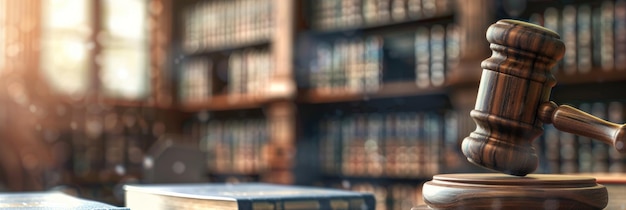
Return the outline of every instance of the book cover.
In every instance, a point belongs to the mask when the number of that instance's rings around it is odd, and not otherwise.
[[[130,210],[127,208],[122,208],[94,201],[78,198],[61,192],[53,191],[48,192],[31,192],[9,193],[0,193],[0,209],[48,210],[91,210],[95,209],[102,210]]]
[[[126,206],[134,210],[151,209],[151,210],[166,209],[214,209],[231,210],[235,209],[243,210],[282,209],[286,210],[293,209],[374,209],[376,202],[372,194],[332,189],[312,187],[280,185],[261,183],[221,184],[212,184],[201,183],[197,184],[125,185]]]

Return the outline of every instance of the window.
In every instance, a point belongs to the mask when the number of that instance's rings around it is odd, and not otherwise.
[[[138,99],[146,97],[149,91],[148,48],[147,0],[104,0],[100,1],[84,0],[43,0],[42,5],[43,18],[41,68],[43,75],[57,92],[74,96],[83,96],[93,87],[105,96],[110,97],[129,99]]]
[[[104,22],[103,26],[102,41],[103,48],[102,52],[101,69],[99,77],[105,94],[111,96],[119,96],[125,98],[140,98],[145,97],[149,86],[148,82],[148,45],[147,34],[148,30],[146,20],[148,15],[145,0],[104,0],[103,15]]]
[[[95,48],[95,43],[90,39],[93,29],[90,24],[92,21],[90,15],[93,1],[73,0],[44,0],[42,3],[42,34],[41,69],[43,75],[54,89],[59,92],[72,95],[83,95],[88,89],[90,73],[90,52]]]

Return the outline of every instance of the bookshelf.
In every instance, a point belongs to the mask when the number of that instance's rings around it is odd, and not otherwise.
[[[73,179],[88,186],[104,186],[113,193],[116,184],[141,178],[140,164],[134,155],[145,154],[149,146],[166,133],[176,133],[191,137],[189,142],[208,154],[206,176],[212,181],[261,181],[290,184],[320,185],[376,193],[381,209],[406,208],[420,203],[421,184],[437,173],[483,171],[467,163],[457,148],[462,139],[476,127],[468,114],[474,106],[480,74],[480,62],[491,54],[484,36],[487,27],[498,18],[524,19],[550,27],[562,34],[570,54],[553,72],[559,83],[552,91],[554,101],[600,110],[605,117],[620,121],[619,117],[611,115],[626,106],[626,85],[624,25],[625,0],[526,1],[521,5],[509,5],[504,1],[484,0],[193,0],[150,0],[148,16],[154,25],[149,32],[149,96],[135,100],[109,98],[99,94],[76,98],[49,94],[48,98],[60,99],[58,103],[45,108],[49,113],[57,113],[58,117],[42,119],[43,134],[58,131],[47,126],[56,120],[61,134],[68,142],[50,140],[51,144],[72,145],[72,155],[62,162]],[[546,128],[546,137],[535,142],[542,155],[541,173],[583,173],[601,176],[614,183],[613,175],[622,175],[624,170],[609,165],[626,162],[603,148],[607,170],[581,171],[569,167],[581,160],[580,156],[547,150],[587,140],[569,136],[557,141],[549,139],[565,135]],[[19,61],[36,70],[36,53],[29,49],[20,59],[0,58],[5,66],[17,66]],[[13,105],[26,114],[32,109],[43,110],[44,101],[30,106]],[[0,90],[0,101],[14,100],[7,91]],[[22,79],[39,74],[35,72],[20,72]],[[103,196],[102,192],[86,190],[94,197]],[[119,173],[118,165],[128,166],[126,173]],[[103,129],[102,135],[89,138],[99,128]],[[571,18],[572,11],[584,14],[579,18]],[[15,75],[4,68],[1,75]],[[86,151],[93,151],[96,157],[89,156]],[[612,22],[612,29],[602,22]],[[574,146],[577,151],[585,148]]]
[[[211,157],[228,156],[211,161],[207,159],[208,175],[213,181],[257,181],[274,179],[279,183],[289,183],[289,163],[293,138],[288,134],[295,131],[289,127],[294,116],[288,104],[294,94],[295,89],[291,74],[292,63],[288,62],[292,58],[294,1],[276,0],[253,1],[249,0],[225,1],[180,1],[173,5],[173,22],[178,24],[173,25],[173,43],[177,43],[171,65],[177,79],[177,108],[191,116],[206,114],[208,120],[189,120],[184,126],[187,134]],[[281,130],[280,135],[270,131]],[[245,163],[255,165],[248,167]]]
[[[529,4],[526,10],[520,13],[520,17],[558,32],[566,45],[567,51],[563,59],[553,71],[558,82],[552,93],[553,99],[559,103],[572,105],[593,114],[597,117],[619,123],[624,123],[624,94],[614,90],[624,89],[626,82],[624,64],[624,43],[623,35],[625,24],[626,2],[618,0],[616,1],[576,1],[568,3],[552,2],[541,2],[537,4]],[[588,138],[569,134],[555,130],[551,125],[545,125],[545,135],[537,143],[542,150],[540,171],[546,173],[578,173],[595,176],[614,182],[607,174],[620,175],[625,172],[623,168],[624,156],[614,151],[611,147],[592,141]]]
[[[266,136],[256,152],[247,152],[245,156],[255,156],[251,162],[261,160],[265,165],[258,170],[244,171],[212,168],[209,174],[216,181],[246,181],[257,180],[282,183],[333,186],[361,191],[376,191],[381,209],[390,206],[414,206],[420,196],[420,184],[432,174],[458,169],[444,169],[443,162],[451,166],[460,160],[454,147],[457,134],[443,131],[443,127],[462,123],[451,117],[456,115],[451,97],[456,92],[453,77],[464,70],[461,64],[474,61],[472,56],[483,58],[480,53],[461,51],[469,43],[460,41],[473,32],[482,33],[471,37],[483,37],[487,22],[470,33],[463,29],[474,22],[459,23],[457,19],[469,19],[456,11],[456,1],[424,1],[402,0],[376,1],[287,1],[273,0],[274,18],[272,36],[267,40],[240,43],[186,50],[184,38],[191,32],[184,28],[194,23],[185,23],[185,14],[190,15],[189,8],[200,10],[204,5],[227,4],[222,1],[185,1],[174,5],[174,26],[173,42],[179,44],[180,49],[174,53],[172,69],[179,74],[177,89],[179,109],[184,112],[211,116],[204,120],[188,122],[186,132],[213,154],[219,150],[212,141],[222,141],[228,137],[215,137],[215,125],[244,124],[262,120],[267,134],[254,136]],[[320,169],[329,167],[321,158],[325,149],[321,145],[338,140],[327,138],[322,141],[322,126],[336,120],[356,123],[359,119],[378,116],[384,119],[367,121],[364,126],[385,123],[393,125],[378,126],[379,134],[376,140],[379,155],[391,155],[397,150],[397,160],[376,164],[371,161],[364,162],[382,167],[398,169],[396,174],[382,173],[374,175],[364,172],[376,167],[352,167],[351,173]],[[236,68],[240,55],[255,51],[268,52],[274,60],[268,82],[258,94],[247,92],[256,80],[250,79],[251,71]],[[351,146],[333,149],[350,151],[346,160],[367,158],[365,146],[373,143],[356,136]],[[418,128],[421,122],[433,129],[423,130],[420,138],[407,138],[411,131],[408,121]],[[231,136],[248,136],[253,129],[243,128],[227,128]],[[187,62],[200,62],[191,65],[203,70],[185,75]],[[347,135],[359,136],[363,133],[340,126]],[[413,116],[406,122],[394,118],[404,115]],[[247,75],[236,79],[248,81],[229,80],[231,75],[242,75]],[[478,78],[473,76],[467,83],[476,84]],[[222,31],[236,30],[237,26],[229,26]],[[206,81],[198,80],[198,75],[210,78]],[[431,149],[420,147],[412,142],[419,142]],[[226,152],[244,151],[235,147]],[[242,114],[249,112],[261,113],[253,116]],[[410,164],[416,157],[420,160],[418,164]],[[412,155],[413,150],[421,151],[421,155]],[[368,165],[363,162],[351,161],[357,165]],[[488,52],[485,45],[476,48]],[[402,201],[402,197],[411,197],[410,201]],[[486,18],[471,18],[478,22]],[[207,160],[209,165],[221,165]],[[232,148],[239,140],[232,140]],[[412,170],[401,171],[404,166]],[[442,136],[447,136],[448,141],[443,141]],[[428,173],[420,172],[427,167]],[[328,135],[339,135],[330,131]],[[460,75],[464,80],[470,77]]]
[[[317,2],[307,14],[310,25],[302,27],[297,44],[300,59],[296,59],[296,79],[299,89],[296,99],[298,106],[298,153],[316,146],[318,153],[307,151],[295,166],[296,177],[312,176],[316,178],[296,178],[296,182],[312,183],[342,188],[375,192],[383,206],[394,210],[403,204],[395,203],[397,194],[412,197],[391,186],[398,185],[414,194],[420,192],[420,181],[429,180],[428,163],[420,164],[420,159],[402,151],[425,147],[426,143],[395,136],[404,126],[434,121],[446,129],[454,128],[457,133],[447,133],[434,129],[425,133],[438,133],[441,137],[424,141],[431,144],[428,150],[435,150],[432,144],[439,145],[439,151],[451,150],[439,156],[425,155],[439,161],[440,170],[429,170],[438,173],[461,171],[481,172],[474,167],[456,163],[465,161],[456,149],[462,138],[476,127],[467,114],[473,108],[480,71],[480,62],[489,56],[490,52],[484,37],[486,27],[498,18],[510,18],[526,20],[547,26],[552,24],[558,27],[552,29],[561,33],[569,53],[554,71],[558,84],[553,90],[552,98],[558,103],[596,107],[596,115],[623,124],[623,104],[626,97],[617,91],[626,88],[623,52],[623,20],[625,1],[523,1],[519,4],[499,1],[454,1],[455,9],[432,17],[398,20],[388,19],[372,25],[365,24],[352,4],[359,2],[366,6],[368,1]],[[623,175],[624,157],[599,144],[589,146],[599,158],[591,160],[596,162],[596,170],[580,170],[577,165],[586,161],[579,153],[583,146],[575,146],[586,140],[560,132],[552,135],[550,128],[546,126],[546,137],[535,142],[541,157],[538,173],[570,173],[595,174],[609,182],[616,182],[609,177]],[[378,81],[374,88],[362,87],[350,80],[361,75],[351,70],[363,62],[365,67],[371,61],[352,58],[360,49],[358,42],[366,42],[372,37],[382,40],[378,48],[383,57],[373,59],[378,68],[374,76]],[[452,24],[459,29],[458,56],[451,61],[446,60],[451,56],[444,51],[444,69],[445,81],[439,85],[432,80],[438,70],[432,67],[442,60],[437,53],[438,36],[435,27],[443,26],[446,30]],[[400,51],[392,45],[403,38],[405,45],[416,45],[412,52],[408,52],[411,62],[385,57]],[[407,171],[405,175],[393,174],[393,162],[396,158],[412,163],[399,168],[423,172],[417,175]],[[414,122],[398,122],[404,120],[378,120],[405,116],[423,116]],[[319,171],[297,166],[315,161]],[[420,42],[428,43],[430,53],[421,53]],[[444,49],[449,45],[448,32],[445,30]],[[555,10],[558,17],[556,21],[549,18]],[[335,60],[338,55],[346,58],[344,63]],[[422,74],[419,69],[420,64],[428,67]],[[402,1],[380,1],[384,4],[393,4]],[[430,85],[420,85],[420,81],[430,80]],[[424,120],[424,116],[436,116],[434,120]],[[412,33],[414,37],[408,38],[401,33]],[[579,15],[572,18],[572,10]],[[304,157],[318,155],[318,159]],[[563,147],[570,148],[570,152],[564,151]],[[411,201],[419,203],[419,198]]]

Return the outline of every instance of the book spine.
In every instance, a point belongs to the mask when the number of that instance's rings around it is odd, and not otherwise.
[[[366,90],[364,78],[366,73],[370,67],[368,65],[369,60],[368,59],[368,54],[367,49],[368,51],[366,40],[358,39],[357,38],[357,42],[354,46],[353,53],[354,62],[351,69],[349,70],[348,79],[350,84],[349,88],[351,92],[360,92]]]
[[[423,129],[428,125],[425,124],[423,116],[418,113],[406,113],[409,117],[406,122],[402,122],[401,125],[406,135],[404,138],[407,139],[406,147],[403,151],[404,160],[406,165],[405,167],[408,168],[408,173],[403,176],[420,177],[425,169],[423,162],[424,157],[426,152],[423,147],[423,145],[420,138],[420,134],[427,129]]]
[[[422,0],[407,0],[407,3],[408,17],[412,19],[418,19],[422,17],[423,16],[422,11]]]
[[[352,118],[345,118],[342,123],[342,162],[343,160],[342,169],[342,175],[354,175],[356,170],[357,165],[356,154],[355,148],[353,148],[353,142],[355,134],[355,120]]]
[[[427,113],[427,117],[426,119],[428,126],[424,126],[427,128],[427,139],[426,154],[425,152],[426,158],[425,173],[422,177],[430,177],[440,172],[441,160],[441,145],[443,140],[442,133],[442,125],[441,116],[436,113]]]
[[[409,176],[412,163],[416,165],[420,170],[423,163],[419,158],[416,163],[410,161],[409,155],[411,146],[414,142],[411,141],[413,137],[410,134],[410,125],[412,124],[411,120],[415,120],[415,123],[421,123],[419,118],[420,116],[411,119],[411,115],[404,113],[397,113],[396,120],[396,131],[400,146],[397,151],[399,153],[398,158],[398,162],[396,172],[399,177],[404,177]],[[417,139],[416,146],[418,149],[422,149],[420,146],[420,139]],[[422,151],[418,151],[418,157]],[[421,132],[421,130],[417,132]]]
[[[377,177],[382,176],[383,172],[384,163],[382,151],[383,150],[382,145],[382,117],[378,114],[369,114],[367,118],[367,130],[365,131],[367,136],[365,142],[364,146],[366,154],[366,158],[369,162],[367,168],[367,176]]]
[[[446,37],[445,42],[446,48],[445,50],[446,64],[445,66],[446,74],[451,71],[457,66],[459,62],[460,48],[460,36],[458,27],[454,24],[449,24],[446,28]]]
[[[316,86],[321,90],[326,92],[330,92],[331,86],[331,76],[333,69],[333,57],[336,53],[332,50],[332,46],[326,45],[327,44],[318,45],[318,56],[320,69],[317,77],[317,81]]]
[[[365,25],[374,25],[378,23],[377,16],[376,12],[377,4],[376,5],[377,0],[363,0],[362,10],[364,22]]]
[[[395,115],[391,114],[386,114],[385,117],[384,135],[385,167],[385,175],[392,177],[397,175],[396,170],[398,167],[399,155],[397,151],[400,147],[397,136],[395,130],[396,124]]]
[[[367,128],[367,119],[365,114],[357,114],[355,117],[355,132],[353,141],[353,145],[352,145],[355,156],[356,161],[355,162],[356,166],[355,167],[356,175],[361,176],[368,176],[368,166],[370,161],[367,156],[367,152],[365,148]]]
[[[180,99],[183,103],[192,102],[198,102],[210,100],[212,88],[212,80],[211,76],[212,68],[212,61],[204,59],[191,59],[186,61],[182,65],[182,69],[180,74],[181,82],[179,87]]]
[[[348,57],[345,71],[345,87],[347,91],[352,92],[358,92],[360,89],[358,77],[358,72],[359,62],[361,62],[360,57],[359,48],[363,43],[359,38],[350,43],[348,51]]]
[[[545,152],[547,160],[547,173],[556,173],[560,172],[560,152],[559,131],[552,125],[544,125],[544,132]]]
[[[614,69],[615,65],[614,48],[614,30],[613,26],[615,21],[614,16],[614,11],[615,9],[613,3],[610,1],[604,1],[601,7],[600,18],[601,20],[599,24],[600,26],[599,45],[600,65],[604,71]]]
[[[407,0],[391,0],[391,15],[393,20],[396,21],[401,21],[406,19],[406,6]]]
[[[591,11],[591,7],[588,5],[581,5],[578,7],[577,22],[577,51],[577,68],[579,73],[583,74],[591,72],[592,62],[592,50],[591,46],[592,42]]]
[[[436,0],[422,0],[422,7],[423,13],[425,17],[433,17],[438,13],[437,2]]]
[[[576,6],[568,5],[564,7],[562,15],[562,39],[567,49],[577,49],[576,16],[577,15]],[[567,50],[563,58],[563,67],[564,73],[571,75],[577,73],[577,50]]]
[[[425,27],[418,27],[416,34],[415,41],[415,52],[416,68],[415,66],[416,83],[418,87],[423,88],[430,86],[430,74],[429,76],[430,68],[429,64],[430,60],[430,44],[429,29]]]
[[[381,24],[390,22],[391,18],[390,13],[390,1],[388,0],[380,0],[376,1],[376,15],[377,23]]]
[[[561,20],[559,15],[559,11],[556,8],[550,7],[545,10],[543,14],[544,18],[544,26],[549,29],[553,30],[559,34],[563,35],[563,31],[561,25],[560,26]],[[562,68],[563,64],[563,60],[561,60],[552,68],[559,70]]]
[[[560,166],[560,173],[578,173],[578,160],[576,146],[576,140],[575,135],[567,132],[559,131],[560,148],[559,152],[561,161]]]
[[[459,115],[456,110],[450,110],[445,113],[444,120],[445,125],[443,129],[444,135],[443,140],[444,138],[442,157],[443,158],[441,167],[444,169],[450,169],[458,167],[459,162],[454,162],[455,158],[461,153],[459,145],[462,138],[459,135]]]
[[[433,86],[442,86],[445,81],[445,46],[444,48],[445,40],[445,28],[441,25],[433,25],[430,30],[430,64],[430,84]]]
[[[238,96],[242,91],[241,89],[243,77],[242,58],[240,54],[241,53],[236,52],[231,54],[229,58],[228,69],[228,91],[230,96],[231,94],[231,97],[238,97]]]
[[[626,70],[626,65],[623,63],[626,62],[626,0],[615,0],[614,17],[614,30],[615,58],[614,56],[615,62],[615,66],[616,70],[621,71]]]
[[[345,40],[340,39],[334,42],[333,47],[332,65],[330,73],[330,88],[333,90],[338,90],[339,88],[338,81],[340,72],[343,71],[343,62],[345,54],[343,53],[344,45]]]

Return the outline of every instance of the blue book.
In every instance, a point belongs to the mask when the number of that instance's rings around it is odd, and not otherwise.
[[[126,206],[134,210],[148,209],[152,210],[167,209],[178,209],[182,210],[193,209],[238,210],[274,210],[279,209],[284,210],[305,209],[309,210],[322,209],[358,209],[371,210],[375,209],[375,197],[371,194],[343,190],[312,187],[295,186],[258,183],[224,184],[162,184],[140,185],[128,185],[124,186],[125,192]]]
[[[123,208],[114,206],[99,202],[79,198],[60,192],[52,191],[50,192],[35,192],[13,193],[0,193],[0,209],[9,209],[32,210],[106,210],[130,210],[127,208]]]

